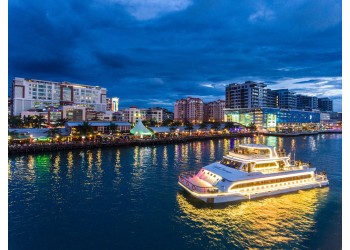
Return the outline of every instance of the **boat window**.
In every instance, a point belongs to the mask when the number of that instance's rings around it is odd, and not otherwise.
[[[266,168],[277,167],[276,163],[274,162],[270,162],[268,163],[264,163],[256,164],[254,168]]]
[[[303,175],[295,176],[280,178],[272,179],[270,180],[254,181],[243,183],[239,183],[230,188],[232,189],[243,188],[256,186],[265,185],[269,185],[274,186],[270,184],[273,184],[287,182],[299,180],[303,180],[307,179],[312,178],[312,175],[308,174]]]
[[[235,169],[239,169],[242,164],[241,162],[230,160],[225,159],[220,162],[220,163],[228,167],[235,168]]]

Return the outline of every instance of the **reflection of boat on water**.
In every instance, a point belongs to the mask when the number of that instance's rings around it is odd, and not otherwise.
[[[183,214],[179,219],[181,223],[196,228],[197,232],[206,237],[200,237],[196,243],[196,237],[191,238],[193,244],[215,244],[211,248],[222,249],[256,249],[260,248],[269,249],[298,249],[302,248],[302,242],[307,239],[308,233],[313,232],[315,224],[315,215],[327,198],[329,188],[304,190],[298,192],[276,197],[270,197],[252,201],[227,204],[220,204],[218,209],[203,203],[191,202],[192,197],[187,198],[179,192],[176,197],[179,207]],[[203,243],[206,239],[210,241],[206,243]]]
[[[215,162],[204,167],[198,172],[187,172],[180,174],[178,184],[195,197],[200,199],[208,203],[217,203],[244,200],[297,191],[303,189],[307,189],[329,185],[326,173],[316,174],[316,168],[311,167],[311,164],[302,163],[301,161],[294,161],[292,165],[289,158],[283,149],[276,152],[275,147],[257,144],[243,144],[231,151],[225,156],[221,162]]]

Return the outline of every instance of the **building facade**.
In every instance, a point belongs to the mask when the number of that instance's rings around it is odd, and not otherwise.
[[[111,111],[112,109],[112,99],[107,97],[106,98],[106,111]]]
[[[278,107],[277,98],[276,92],[270,89],[267,89],[266,100],[266,105],[264,106],[272,108],[276,108]]]
[[[320,112],[305,111],[274,108],[254,108],[252,109],[225,109],[225,122],[235,122],[247,126],[251,124],[255,124],[258,129],[265,129],[271,131],[275,131],[283,128],[284,127],[294,126],[296,128],[300,128],[305,125],[313,124],[320,125]]]
[[[283,109],[295,109],[297,108],[296,93],[287,89],[281,89],[277,90],[273,90],[276,96],[276,99],[277,107]]]
[[[297,109],[305,110],[309,110],[318,109],[318,98],[314,96],[310,96],[302,95],[298,94],[297,96],[296,94]]]
[[[155,109],[159,109],[163,110],[162,116],[163,116],[162,120],[164,121],[165,120],[174,120],[174,112],[169,111],[168,109],[159,107],[155,107]]]
[[[174,108],[174,120],[180,121],[183,122],[188,121],[194,124],[202,123],[204,118],[204,105],[203,101],[199,98],[196,98],[188,97],[185,99],[181,99],[176,101]]]
[[[224,120],[224,115],[225,101],[223,100],[218,100],[216,101],[210,102],[205,104],[204,107],[204,121],[209,122],[223,122]]]
[[[67,119],[69,121],[83,121],[87,119],[86,114],[86,109],[85,107],[73,106],[63,106],[62,109],[62,117],[63,119]]]
[[[52,107],[57,108],[60,106],[71,105],[75,105],[90,108],[92,108],[97,111],[106,111],[106,94],[107,90],[98,86],[85,85],[66,82],[57,82],[22,78],[16,77],[12,83],[12,89],[11,98],[13,101],[12,109],[11,111],[12,115],[18,115],[23,111],[33,108],[43,108]]]
[[[148,120],[152,120],[155,121],[160,124],[161,123],[163,122],[163,109],[159,108],[149,108],[147,111],[146,115],[146,119]]]
[[[318,101],[318,108],[321,110],[319,111],[326,112],[333,112],[333,101],[329,98],[319,98]]]
[[[113,97],[112,100],[112,110],[113,112],[117,112],[119,109],[119,98],[115,97]]]
[[[245,108],[266,107],[266,101],[267,91],[266,87],[267,85],[263,83],[259,83],[251,81],[247,81],[242,84],[235,83],[229,84],[226,88],[226,108],[238,109]]]
[[[187,118],[187,100],[185,99],[180,99],[175,102],[174,111],[174,120],[181,121],[185,121]]]
[[[136,121],[140,118],[142,119],[141,111],[142,110],[136,107],[137,106],[132,106],[132,107],[122,110],[124,119],[124,121],[132,123],[136,123]],[[143,115],[145,119],[145,114],[143,114]],[[143,111],[142,113],[144,113]]]

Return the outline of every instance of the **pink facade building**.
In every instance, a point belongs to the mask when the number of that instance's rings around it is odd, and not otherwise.
[[[205,104],[204,111],[204,121],[209,122],[224,122],[224,115],[225,101],[223,100],[215,100],[217,101],[210,102]]]
[[[194,124],[202,123],[204,118],[204,105],[203,101],[199,98],[196,98],[188,97],[185,99],[181,99],[176,101],[174,109],[174,120],[183,122],[188,121]]]

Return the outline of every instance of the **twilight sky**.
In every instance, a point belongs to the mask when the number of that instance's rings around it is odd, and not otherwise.
[[[56,81],[65,81],[102,86],[108,89],[107,97],[120,97],[120,107],[138,106],[142,108],[160,106],[173,110],[174,101],[186,96],[199,97],[206,102],[224,98],[226,84],[234,82],[241,83],[248,80],[266,82],[271,89],[286,88],[292,89],[299,93],[334,99],[334,111],[341,111],[342,79],[342,8],[340,0],[249,1],[215,0],[89,0],[54,1],[11,0],[8,4],[8,22],[9,84],[15,76],[29,78]]]

